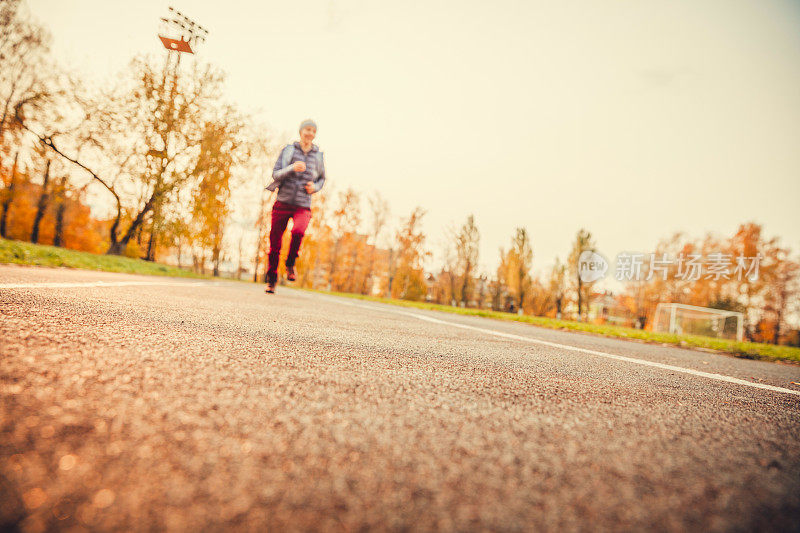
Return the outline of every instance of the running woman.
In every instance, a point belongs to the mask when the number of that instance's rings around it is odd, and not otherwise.
[[[323,154],[313,142],[318,128],[313,120],[304,120],[299,129],[300,141],[284,146],[273,168],[273,182],[266,188],[271,191],[278,189],[277,197],[271,213],[270,248],[268,258],[268,267],[265,277],[267,294],[275,292],[282,239],[289,220],[293,220],[290,244],[286,261],[287,280],[292,281],[296,279],[295,264],[303,237],[311,217],[311,195],[319,191],[325,182],[325,172]]]

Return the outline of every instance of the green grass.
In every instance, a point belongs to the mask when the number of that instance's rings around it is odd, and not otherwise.
[[[732,340],[690,335],[679,335],[654,332],[619,326],[594,324],[549,318],[478,309],[465,308],[436,304],[354,294],[305,289],[332,295],[383,303],[404,307],[445,312],[464,315],[485,317],[500,320],[521,322],[547,328],[577,331],[609,337],[629,339],[652,343],[669,344],[684,347],[719,351],[739,357],[773,361],[779,360],[800,363],[800,348],[762,343],[740,342]]]
[[[658,333],[611,325],[601,325],[478,309],[463,308],[445,305],[377,297],[355,294],[313,290],[322,293],[389,304],[411,308],[440,311],[464,315],[485,317],[500,320],[521,322],[547,328],[577,331],[610,337],[630,339],[645,342],[676,345],[684,347],[713,350],[727,353],[740,357],[765,360],[779,360],[800,363],[800,348],[760,343],[743,342],[699,336]],[[126,257],[101,255],[50,246],[0,239],[0,263],[7,263],[53,267],[62,267],[136,274],[199,278],[209,278],[175,267]]]
[[[94,254],[45,245],[40,245],[18,241],[8,240],[0,238],[0,263],[6,263],[52,267],[66,267],[82,269],[135,274],[199,278],[208,277],[175,267],[147,261],[125,257]]]

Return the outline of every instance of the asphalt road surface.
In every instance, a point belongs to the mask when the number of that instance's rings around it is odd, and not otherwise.
[[[800,518],[800,366],[746,360],[715,354],[538,328],[528,325],[376,304],[280,287],[274,296],[249,283],[195,281],[0,265],[0,529],[41,530],[418,530],[667,530],[799,530]]]

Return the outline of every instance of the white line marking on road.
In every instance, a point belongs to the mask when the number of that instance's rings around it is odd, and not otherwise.
[[[486,328],[467,325],[443,320],[410,312],[342,301],[335,299],[339,303],[374,310],[379,310],[409,316],[421,320],[479,332],[497,336],[551,347],[566,350],[578,352],[601,357],[688,374],[715,380],[766,390],[800,396],[800,391],[760,383],[756,383],[720,374],[705,372],[677,366],[624,356],[547,341]]]
[[[199,282],[181,282],[155,281],[124,281],[106,282],[102,281],[88,282],[52,282],[30,283],[8,283],[0,284],[0,289],[27,289],[50,288],[99,287],[139,286],[145,285],[146,286],[189,286],[196,287],[205,285],[205,283]]]

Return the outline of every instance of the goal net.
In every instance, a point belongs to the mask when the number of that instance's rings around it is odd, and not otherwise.
[[[697,335],[712,337],[735,339],[741,342],[743,337],[743,314],[738,312],[673,303],[659,303],[654,314],[652,330],[656,332]]]

